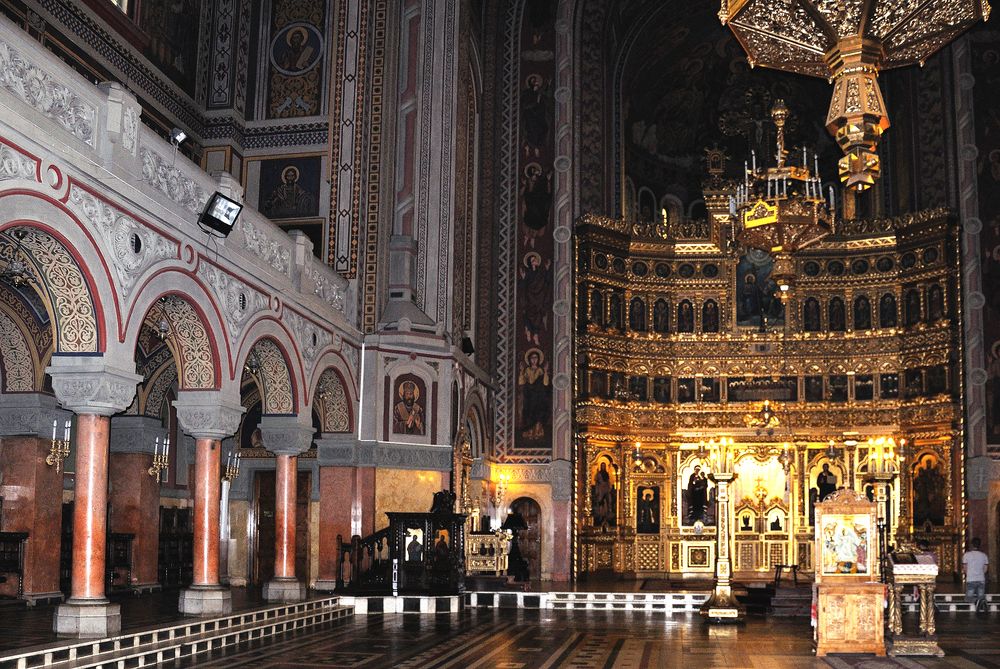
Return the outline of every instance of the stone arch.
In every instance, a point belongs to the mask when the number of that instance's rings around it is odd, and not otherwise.
[[[38,370],[40,366],[37,354],[19,323],[4,309],[0,307],[0,339],[4,344],[0,349],[0,391],[7,393],[33,392],[39,389]]]
[[[15,259],[24,262],[54,327],[56,352],[73,354],[104,353],[108,327],[96,279],[99,273],[91,272],[90,268],[103,267],[103,259],[94,251],[94,259],[89,262],[62,233],[32,221],[16,221],[0,230],[0,257],[8,263]],[[102,282],[102,287],[109,299],[114,301],[113,290]],[[9,198],[1,198],[0,202],[6,204]],[[0,217],[5,206],[0,205]]]
[[[5,283],[0,285],[0,343],[0,366],[2,370],[2,380],[0,384],[0,392],[36,392],[44,389],[45,379],[45,367],[51,355],[54,335],[48,312],[39,295],[30,285],[16,286]]]
[[[260,390],[264,415],[289,415],[297,413],[298,401],[294,376],[286,351],[275,339],[269,336],[258,338],[249,349],[245,361],[247,371],[255,380]]]
[[[218,387],[220,374],[217,356],[209,333],[196,308],[184,298],[176,294],[169,294],[163,296],[148,309],[143,323],[162,335],[176,362],[179,390],[213,389]]]
[[[320,418],[322,433],[347,433],[353,431],[353,412],[347,386],[339,370],[333,367],[329,367],[322,372],[316,385],[316,389],[313,395],[313,407]]]
[[[473,458],[485,457],[491,454],[490,444],[486,428],[488,424],[486,420],[487,416],[484,400],[478,389],[473,389],[467,396],[465,402],[466,409],[463,424],[469,439]]]
[[[164,335],[164,340],[177,362],[178,382],[179,390],[207,390],[220,388],[223,382],[221,344],[228,346],[225,324],[212,297],[195,278],[182,272],[168,270],[158,274],[141,287],[129,309],[122,339],[124,344],[134,351],[144,326]]]
[[[178,382],[177,366],[175,362],[176,358],[171,358],[148,378],[143,385],[143,389],[137,410],[138,414],[160,419],[163,403],[168,393]]]
[[[306,383],[305,364],[299,340],[289,323],[276,317],[273,312],[257,317],[242,329],[242,333],[235,342],[232,370],[232,381],[238,385],[242,385],[250,352],[261,339],[273,340],[282,354],[293,386],[293,396],[296,408],[309,404],[307,393],[313,389]],[[319,374],[314,372],[316,380]],[[314,371],[318,366],[313,366]]]

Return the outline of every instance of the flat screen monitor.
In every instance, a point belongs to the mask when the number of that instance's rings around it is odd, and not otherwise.
[[[224,237],[228,236],[243,207],[244,206],[216,191],[209,199],[198,221],[202,227],[215,232]]]

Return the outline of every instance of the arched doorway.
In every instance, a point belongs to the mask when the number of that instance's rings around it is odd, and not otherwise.
[[[534,580],[539,580],[541,575],[541,510],[539,504],[533,499],[526,497],[520,497],[513,501],[510,507],[512,512],[516,511],[523,517],[528,528],[519,532],[518,541],[523,558],[527,561],[529,568],[529,579]]]

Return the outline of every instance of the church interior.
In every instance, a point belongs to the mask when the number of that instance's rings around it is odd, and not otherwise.
[[[199,666],[669,666],[683,652],[699,666],[864,666],[998,666],[1000,526],[1000,28],[985,0],[0,0],[0,667]]]

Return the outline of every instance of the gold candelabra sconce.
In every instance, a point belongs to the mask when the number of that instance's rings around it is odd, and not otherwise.
[[[869,438],[867,442],[868,450],[868,475],[874,480],[890,481],[898,474],[900,465],[903,460],[903,454],[906,439],[900,439],[898,447],[896,441],[891,437],[879,437],[877,438]]]
[[[511,479],[511,474],[500,472],[497,477],[497,480],[490,485],[489,500],[493,507],[499,511],[507,492],[508,485]]]
[[[239,451],[235,448],[228,453],[225,469],[222,478],[227,481],[231,482],[237,478],[240,474],[241,456]]]
[[[163,438],[161,449],[161,442],[160,437],[156,437],[154,444],[154,452],[152,466],[148,468],[147,473],[156,480],[158,484],[166,479],[169,465],[169,456],[170,442],[169,435]]]
[[[792,467],[794,460],[794,450],[790,443],[786,442],[783,446],[782,451],[778,457],[778,460],[781,465],[784,472],[787,477]]]
[[[889,485],[898,474],[904,457],[905,439],[900,439],[898,447],[895,440],[891,437],[869,438],[867,442],[868,475],[865,479],[873,484],[876,503],[876,516],[879,542],[880,570],[883,582],[887,579],[889,534],[886,509]]]
[[[62,462],[70,455],[70,441],[71,419],[66,419],[64,423],[63,438],[58,440],[57,435],[58,419],[53,419],[52,434],[50,450],[45,459],[46,464],[50,466],[55,466],[57,472],[61,472],[61,468]]]
[[[731,438],[721,437],[717,440],[713,438],[707,442],[699,441],[698,457],[709,462],[713,473],[728,474],[732,473],[735,464],[736,454],[735,441]]]

